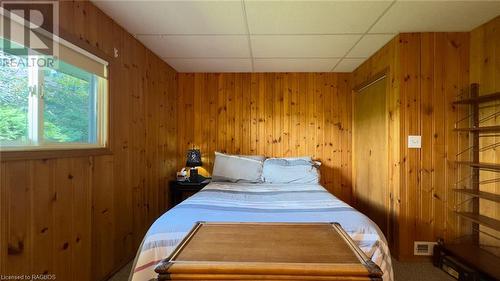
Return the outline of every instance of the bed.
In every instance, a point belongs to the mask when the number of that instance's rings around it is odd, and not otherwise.
[[[393,281],[393,274],[390,253],[385,238],[377,225],[364,215],[332,195],[319,184],[285,184],[212,182],[200,191],[164,214],[156,220],[147,233],[137,253],[129,280],[136,281],[151,280],[157,278],[154,269],[155,265],[170,254],[191,229],[197,221],[229,222],[338,222],[364,252],[383,270],[383,281]]]

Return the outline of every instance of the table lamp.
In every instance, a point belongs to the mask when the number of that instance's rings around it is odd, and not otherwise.
[[[191,168],[190,169],[190,175],[189,180],[192,182],[198,182],[199,178],[198,175],[198,171],[196,167],[201,166],[202,166],[201,153],[199,149],[189,149],[187,153],[187,157],[186,166]]]

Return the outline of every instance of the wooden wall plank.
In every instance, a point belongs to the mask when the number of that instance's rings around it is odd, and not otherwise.
[[[291,155],[294,151],[299,155],[300,139],[300,121],[299,98],[299,90],[298,86],[299,82],[298,76],[301,74],[293,73],[287,77],[290,103],[290,107],[289,112],[290,112],[289,131],[290,138],[289,139],[289,150],[288,154]],[[328,113],[327,116],[331,116]]]
[[[4,259],[4,264],[5,274],[10,275],[20,275],[30,271],[32,264],[32,252],[33,242],[31,238],[31,215],[30,208],[33,199],[32,194],[32,189],[30,185],[30,171],[29,162],[25,161],[21,162],[14,162],[4,166],[4,181],[6,209],[5,217],[1,219],[6,221],[6,229],[5,238],[7,247],[2,249],[2,259]]]
[[[251,87],[250,85],[251,81],[250,74],[246,73],[242,74],[241,83],[242,83],[241,88],[240,97],[241,101],[240,106],[240,110],[237,110],[237,114],[239,115],[241,114],[240,124],[241,130],[241,154],[252,154],[250,144],[251,140],[250,129],[252,123],[251,116],[251,109],[252,105],[251,98]]]
[[[207,156],[204,156],[210,160],[207,162],[208,166],[212,166],[214,161],[214,156],[207,152],[212,151],[217,147],[217,138],[216,134],[209,133],[216,130],[217,122],[218,111],[217,86],[218,79],[216,74],[208,74],[209,78],[207,85],[207,90],[209,94],[209,110],[210,114],[209,119],[209,124],[205,126],[208,128],[208,132],[209,136],[205,139],[209,140],[208,150],[203,153]]]
[[[217,98],[218,96],[217,103],[218,111],[217,128],[218,134],[216,134],[217,138],[217,148],[222,152],[227,152],[227,141],[226,143],[227,135],[227,107],[225,106],[227,97],[227,84],[226,80],[223,75],[218,75],[218,88],[217,93],[218,91]],[[187,147],[185,146],[178,147],[181,151],[185,151]],[[188,87],[188,85],[179,85],[179,87]],[[183,104],[179,103],[180,107]]]
[[[347,106],[340,109],[340,121],[335,124],[340,136],[339,138],[341,147],[340,154],[338,150],[336,157],[340,156],[341,162],[339,165],[341,168],[340,174],[341,182],[341,190],[342,194],[340,198],[349,203],[352,199],[352,176],[351,178],[352,170],[352,121],[352,111],[349,106],[352,105],[352,94],[340,94],[347,92],[352,91],[350,75],[345,74],[340,74],[337,82],[339,86],[337,90],[337,95],[342,104],[348,105]]]
[[[427,152],[422,154],[420,175],[421,181],[421,187],[419,191],[420,195],[418,200],[419,210],[418,219],[421,223],[419,228],[417,236],[424,238],[427,242],[433,240],[433,187],[432,181],[434,177],[433,154],[433,126],[431,125],[434,119],[434,110],[433,105],[434,91],[434,57],[435,47],[433,34],[422,34],[421,39],[421,50],[422,54],[421,63],[421,73],[420,80],[422,93],[421,94],[422,101],[420,110],[422,134],[422,150]]]
[[[178,108],[187,109],[178,112],[178,170],[185,165],[185,152],[192,146],[208,150],[202,151],[204,159],[213,159],[213,151],[219,151],[237,154],[258,154],[273,157],[310,155],[323,162],[321,170],[323,174],[322,181],[330,192],[349,202],[351,198],[350,151],[350,111],[345,109],[351,106],[350,74],[320,73],[243,73],[199,74],[179,73],[178,86],[179,91]],[[214,161],[210,160],[204,162],[204,168],[210,172]],[[183,124],[186,119],[190,119],[189,124],[200,124],[195,126]],[[208,109],[206,100],[203,96],[209,96]],[[196,113],[198,109],[208,113]],[[206,76],[210,79],[201,79]]]
[[[313,133],[316,136],[315,151],[316,158],[321,161],[326,162],[323,152],[324,144],[324,133],[325,128],[324,123],[325,123],[324,116],[324,106],[323,108],[324,100],[324,96],[326,93],[325,89],[326,87],[325,74],[321,73],[316,76],[316,87],[315,103],[313,109],[316,119],[316,125]],[[322,174],[327,174],[327,171],[332,169],[327,165],[322,165],[320,168]],[[325,183],[325,179],[322,179],[322,183]]]
[[[417,206],[417,200],[414,200],[419,197],[420,178],[419,174],[420,170],[420,165],[421,149],[413,149],[407,148],[407,136],[412,135],[421,135],[421,123],[415,120],[420,120],[420,104],[421,100],[420,93],[420,34],[401,34],[399,39],[401,54],[400,52],[401,73],[400,71],[401,102],[404,107],[404,121],[401,122],[402,128],[402,145],[404,149],[402,168],[404,172],[401,193],[401,198],[403,201],[400,220],[405,227],[400,228],[400,234],[399,239],[401,244],[410,245],[414,239],[414,234],[416,230]],[[405,247],[404,250],[409,252],[399,252],[404,256],[412,256],[413,250],[409,247]]]
[[[71,256],[72,280],[78,279],[87,280],[91,279],[91,252],[92,248],[91,244],[92,230],[92,195],[91,193],[92,163],[88,157],[71,159],[70,165],[71,169],[68,178],[71,182],[72,196],[68,201],[72,203],[73,210],[71,219],[72,227],[68,243],[71,248]]]
[[[271,107],[270,107],[272,114],[268,116],[270,116],[268,121],[272,127],[270,134],[271,145],[272,151],[271,155],[275,156],[279,155],[283,155],[282,147],[283,139],[282,121],[283,117],[283,94],[282,90],[283,84],[283,74],[279,73],[276,73],[273,80],[269,81],[272,86],[272,98]]]
[[[54,237],[53,250],[52,248],[54,259],[54,274],[59,278],[64,279],[73,279],[74,264],[73,261],[72,252],[75,247],[72,235],[72,221],[74,212],[73,203],[73,191],[74,187],[72,183],[74,176],[72,173],[72,166],[71,159],[56,159],[55,164],[54,174],[55,179],[54,204],[54,220],[56,222],[54,229]]]
[[[115,217],[115,206],[114,202],[115,198],[113,191],[114,173],[114,157],[110,156],[94,157],[92,176],[92,195],[93,199],[92,214],[92,226],[98,229],[106,229],[106,231],[92,231],[93,263],[92,274],[97,280],[101,280],[110,272],[114,271],[115,261],[114,249],[115,245],[114,241],[115,235],[114,223]]]
[[[434,210],[433,218],[435,222],[434,235],[443,235],[446,231],[446,182],[445,178],[446,172],[446,129],[445,125],[446,107],[446,102],[443,84],[444,79],[443,58],[443,53],[444,47],[440,38],[435,38],[441,42],[435,44],[435,52],[434,57],[429,58],[434,61],[434,91],[435,93],[433,97],[434,112],[433,127],[433,146],[432,150],[434,170],[434,176],[433,180],[434,192],[433,196]]]
[[[290,132],[291,114],[290,110],[291,90],[290,85],[291,87],[291,81],[289,80],[290,74],[285,73],[282,78],[282,87],[281,94],[280,98],[282,106],[281,122],[282,132],[281,155],[287,156],[291,155],[292,150],[290,146],[290,138],[291,140]]]
[[[307,73],[307,81],[306,104],[306,146],[307,152],[309,152],[313,158],[317,156],[315,154],[316,142],[316,138],[315,131],[316,125],[315,108],[316,90],[316,86],[315,79],[316,73]]]
[[[274,152],[274,137],[273,132],[274,124],[274,92],[275,87],[274,83],[276,74],[272,73],[274,74],[264,75],[264,86],[265,92],[263,93],[265,98],[264,107],[265,116],[263,125],[265,130],[265,139],[266,141],[264,147],[264,155],[271,157],[275,157]]]
[[[225,84],[224,88],[225,90],[225,98],[224,106],[226,110],[226,125],[225,146],[227,151],[234,151],[236,154],[235,145],[235,113],[236,115],[235,106],[236,103],[235,98],[235,86],[236,74],[232,73],[228,73],[224,78]],[[197,132],[189,131],[192,134],[197,134]]]
[[[33,205],[32,209],[33,213],[32,222],[33,229],[32,233],[33,241],[33,252],[36,257],[41,256],[47,253],[51,253],[54,240],[54,227],[56,222],[53,220],[54,216],[54,196],[55,192],[54,167],[54,161],[44,160],[31,161],[31,185],[33,192]],[[53,255],[45,255],[43,259],[40,259],[33,263],[32,272],[38,274],[47,274],[53,272],[54,266]]]

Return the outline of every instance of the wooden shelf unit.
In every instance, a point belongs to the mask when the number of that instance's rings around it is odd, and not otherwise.
[[[463,132],[500,132],[500,126],[481,126],[483,127],[467,128],[457,128],[453,129],[456,131]]]
[[[490,228],[495,230],[500,231],[500,220],[498,220],[485,216],[472,212],[457,212],[455,213],[461,217],[476,223]]]
[[[455,161],[455,163],[462,165],[466,165],[470,166],[474,168],[489,170],[497,171],[500,172],[500,164],[490,163],[475,162],[469,161]]]
[[[476,95],[475,97],[471,95],[471,97],[466,99],[458,100],[452,103],[455,104],[474,104],[483,103],[491,101],[500,100],[500,92],[495,92],[497,93],[494,93],[486,95],[480,95],[482,96]],[[472,84],[471,89],[473,86],[478,84]]]
[[[487,102],[500,101],[500,92],[479,96],[479,84],[471,84],[470,91],[470,98],[454,101],[453,105],[464,105],[469,106],[470,111],[469,128],[455,128],[454,131],[459,132],[468,132],[472,146],[466,149],[470,152],[470,157],[469,161],[454,161],[459,165],[466,165],[470,167],[471,177],[469,185],[464,188],[454,189],[452,191],[472,197],[472,210],[466,211],[461,211],[462,202],[457,203],[455,214],[461,218],[471,222],[473,233],[466,240],[452,241],[443,245],[444,250],[452,254],[477,270],[491,276],[496,279],[500,279],[500,257],[493,254],[482,248],[480,244],[480,225],[500,232],[500,220],[485,215],[480,212],[479,205],[482,199],[488,200],[494,203],[500,203],[500,194],[485,192],[480,190],[480,171],[500,172],[500,163],[488,163],[480,162],[480,157],[481,145],[480,138],[483,133],[500,133],[500,125],[480,126],[480,104]],[[464,155],[462,152],[457,155]]]
[[[500,202],[500,195],[498,194],[480,191],[476,190],[468,189],[454,189],[454,191],[459,193],[466,194],[470,196],[477,197],[483,199],[484,199],[495,202]]]

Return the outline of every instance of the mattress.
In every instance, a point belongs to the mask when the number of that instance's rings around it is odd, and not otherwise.
[[[331,194],[319,184],[251,184],[212,182],[200,191],[167,212],[155,221],[147,233],[137,253],[129,280],[136,281],[148,281],[157,278],[154,269],[155,265],[170,254],[198,221],[217,222],[338,222],[365,254],[382,269],[384,281],[393,281],[393,274],[390,254],[386,240],[377,225],[364,215]]]

